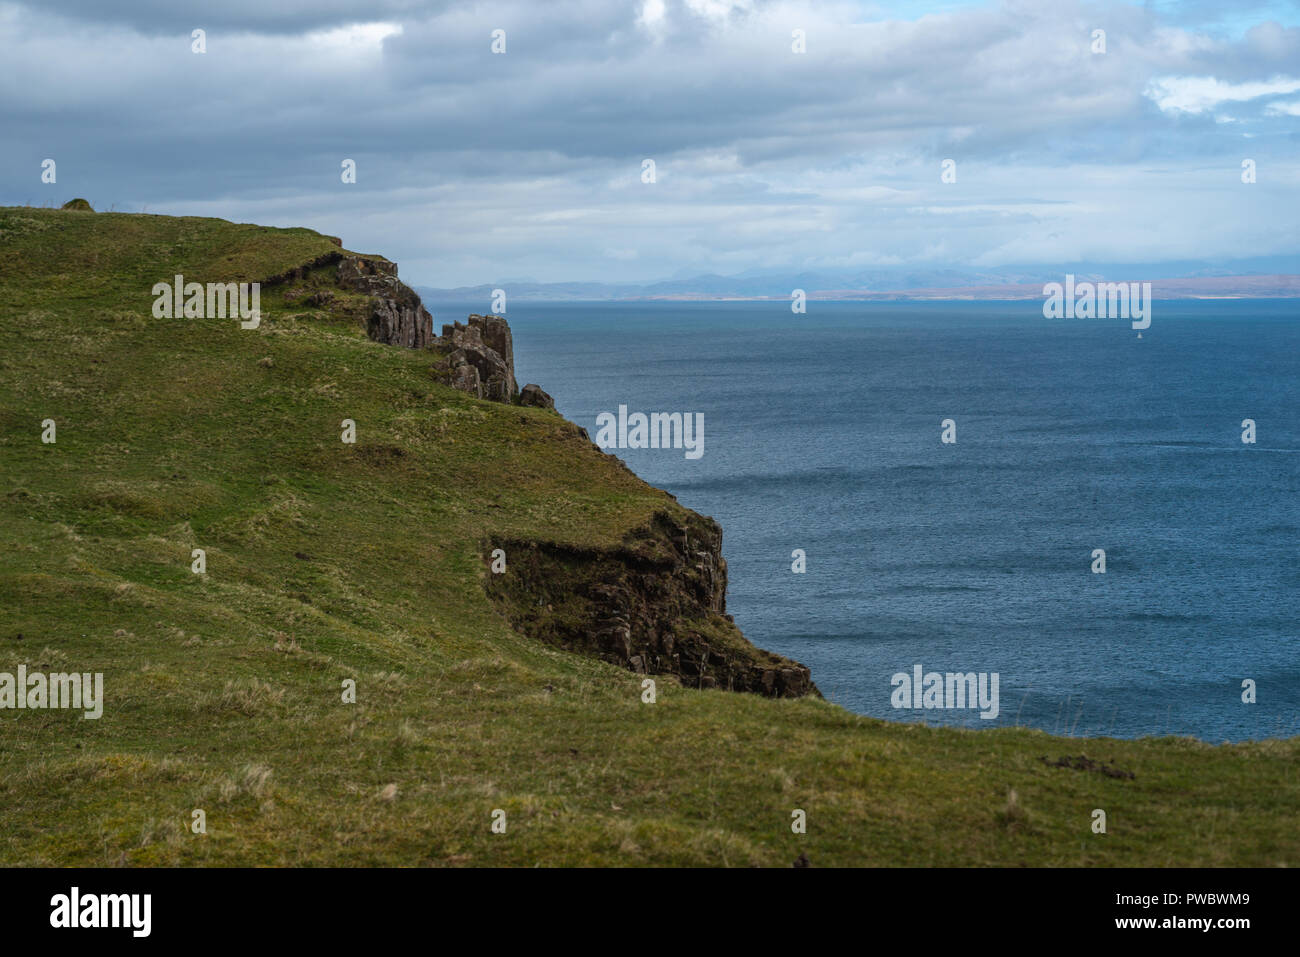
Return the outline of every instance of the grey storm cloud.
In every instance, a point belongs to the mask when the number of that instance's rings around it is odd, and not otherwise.
[[[1223,256],[1249,242],[1259,255],[1294,251],[1297,237],[1281,208],[1295,205],[1300,92],[1281,92],[1300,71],[1300,28],[1267,20],[1267,6],[1233,31],[1129,4],[1011,0],[904,19],[855,4],[718,0],[465,4],[387,0],[361,5],[327,0],[209,4],[44,0],[0,5],[0,58],[8,64],[0,101],[7,142],[0,159],[1,203],[53,202],[38,170],[45,156],[59,161],[59,200],[83,194],[99,205],[315,227],[396,258],[413,281],[454,286],[525,273],[546,279],[653,278],[686,269],[733,271],[770,264],[1104,257]],[[1268,171],[1254,194],[1244,194],[1235,171],[1246,155]],[[940,185],[939,163],[956,159],[958,183]],[[357,184],[340,184],[340,162],[357,160]],[[1092,30],[1106,29],[1106,54],[1090,51]],[[507,53],[491,53],[491,32],[505,30]],[[206,54],[191,52],[193,29],[206,30]],[[639,180],[645,158],[657,163],[657,183]],[[806,35],[807,53],[790,49],[796,28]],[[1114,228],[1127,210],[1134,228]]]

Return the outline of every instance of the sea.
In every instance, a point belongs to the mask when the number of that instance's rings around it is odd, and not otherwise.
[[[647,481],[721,523],[729,571],[728,610],[751,642],[807,664],[824,697],[854,712],[882,719],[981,728],[1020,725],[1072,736],[1182,735],[1219,743],[1300,734],[1300,300],[1155,300],[1150,326],[1139,333],[1127,319],[1044,319],[1041,302],[808,302],[806,314],[793,314],[789,302],[519,302],[508,305],[520,385],[534,381],[554,397],[558,411],[596,437],[600,413],[673,412],[703,416],[704,453],[693,459],[682,449],[609,448]],[[929,709],[897,676],[912,678],[921,673],[997,675],[998,710],[960,705],[946,683]],[[435,325],[487,307],[437,305]]]

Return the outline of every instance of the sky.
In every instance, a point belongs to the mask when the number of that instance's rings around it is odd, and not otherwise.
[[[513,281],[638,281],[750,270],[1243,259],[1300,252],[1300,2],[1205,1],[1135,3],[1058,0],[851,3],[750,0],[666,0],[480,3],[403,0],[231,0],[218,4],[172,0],[0,0],[0,205],[58,205],[79,195],[101,210],[211,216],[275,226],[307,226],[342,238],[346,247],[392,258],[409,284],[444,287]],[[55,183],[41,182],[45,159],[55,160]],[[355,161],[355,182],[343,182],[344,160]]]

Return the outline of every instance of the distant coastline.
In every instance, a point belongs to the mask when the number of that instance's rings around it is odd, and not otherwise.
[[[690,288],[690,280],[633,287],[620,287],[594,283],[506,283],[449,289],[415,287],[425,302],[460,302],[491,298],[498,289],[504,290],[513,301],[670,302],[789,301],[791,291],[779,292]],[[1043,282],[1059,281],[1059,277],[1020,282],[959,285],[936,285],[881,289],[814,286],[800,283],[796,275],[786,280],[790,290],[802,288],[808,301],[1010,301],[1043,299]],[[1265,275],[1203,276],[1143,279],[1152,283],[1154,298],[1164,300],[1300,299],[1300,274],[1277,273]],[[1105,281],[1130,281],[1145,278],[1131,270],[1121,273],[1100,274],[1080,271],[1080,278]],[[701,286],[718,285],[719,277],[709,277]]]

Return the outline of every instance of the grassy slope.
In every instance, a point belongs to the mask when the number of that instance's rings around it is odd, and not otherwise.
[[[526,640],[510,631],[484,598],[479,547],[489,534],[609,543],[671,501],[612,464],[551,413],[481,402],[432,383],[428,356],[367,342],[356,325],[290,310],[268,294],[261,329],[245,332],[233,321],[152,319],[150,286],[179,272],[196,281],[266,278],[333,248],[319,234],[193,219],[0,208],[0,669],[104,671],[108,704],[99,722],[61,711],[0,711],[0,864],[612,864],[787,865],[803,851],[815,864],[1277,865],[1297,862],[1300,739],[1214,747],[1184,739],[1070,741],[1023,729],[970,732],[870,721],[818,700],[780,701],[661,685],[657,705],[642,704],[636,675]],[[1136,773],[1134,781],[1045,766],[1037,757],[1083,753]],[[191,548],[207,548],[208,575],[190,574]],[[1091,835],[1090,812],[1108,811],[1110,834]],[[357,446],[338,441],[342,418],[357,420]],[[187,830],[193,807],[207,811],[207,836]],[[790,833],[791,809],[808,811],[808,834]],[[360,702],[342,704],[340,682],[356,677]],[[39,442],[42,419],[58,421],[57,445]],[[492,809],[507,811],[507,834],[490,833]]]

